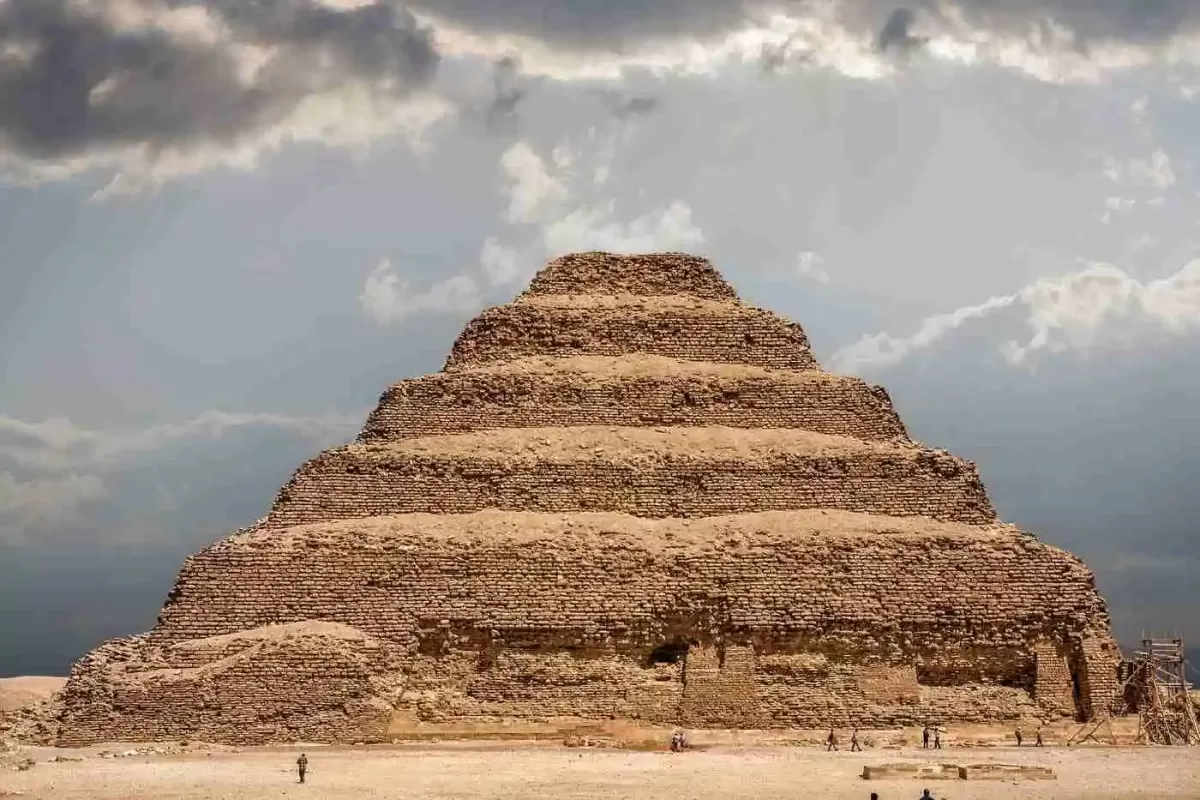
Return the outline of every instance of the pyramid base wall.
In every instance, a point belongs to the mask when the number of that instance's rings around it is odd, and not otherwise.
[[[353,641],[316,634],[256,642],[258,631],[234,645],[228,656],[210,642],[185,644],[188,654],[155,647],[141,638],[108,643],[77,666],[65,695],[57,745],[78,746],[114,741],[195,740],[237,745],[258,745],[279,742],[375,743],[388,741],[397,718],[418,724],[539,723],[562,718],[598,721],[622,719],[649,726],[770,730],[842,728],[893,729],[934,723],[942,726],[1072,718],[1073,709],[1038,701],[1043,688],[1001,684],[990,679],[928,685],[921,669],[911,664],[837,660],[816,652],[759,654],[753,645],[693,646],[677,664],[650,664],[644,652],[605,650],[448,649],[436,655],[407,654],[400,648],[363,637]],[[1014,654],[995,653],[979,660],[978,669],[998,671],[1009,668]],[[193,668],[163,665],[185,663],[202,650],[215,659]]]
[[[396,717],[432,723],[478,720],[629,719],[653,725],[746,729],[850,727],[875,728],[1086,716],[1107,702],[1119,655],[1089,573],[1071,556],[1019,534],[875,534],[867,551],[860,537],[743,531],[713,538],[711,532],[676,528],[673,542],[646,536],[647,531],[486,530],[482,519],[471,531],[422,531],[410,520],[389,531],[353,525],[253,532],[224,541],[189,560],[155,631],[107,644],[78,662],[65,689],[59,744],[190,739],[236,744],[305,741],[353,743],[385,741]],[[651,532],[667,523],[635,522]]]

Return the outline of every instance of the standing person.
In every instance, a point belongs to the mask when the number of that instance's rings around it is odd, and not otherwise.
[[[1022,733],[1020,729],[1015,729],[1015,736],[1017,747],[1021,747],[1023,739]]]
[[[302,752],[296,762],[297,766],[299,779],[299,783],[304,784],[307,770],[308,761],[305,754]]]
[[[1039,727],[1036,733],[1036,737],[1035,744],[1036,747],[1044,747],[1042,729]]]
[[[934,749],[942,749],[941,740],[941,732],[940,727],[934,727]]]
[[[851,751],[861,751],[862,749],[859,743],[858,737],[857,728],[852,729],[851,742]]]
[[[837,740],[834,729],[830,728],[827,740],[827,752],[832,751],[838,751]]]
[[[930,729],[927,723],[923,728],[922,733],[922,749],[928,749],[929,745],[930,735]]]

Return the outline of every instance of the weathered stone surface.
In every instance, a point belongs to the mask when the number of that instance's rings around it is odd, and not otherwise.
[[[983,763],[959,767],[959,778],[966,780],[1002,780],[1007,781],[1030,780],[1053,780],[1056,776],[1052,768],[1039,766],[1019,765],[1010,765],[991,763]]]
[[[998,521],[973,464],[910,441],[884,390],[821,371],[799,326],[743,304],[707,261],[678,254],[625,257],[590,252],[553,261],[514,303],[482,313],[461,335],[443,372],[388,389],[356,442],[321,454],[298,469],[264,519],[188,558],[153,631],[105,644],[79,661],[60,696],[59,743],[187,738],[236,743],[382,740],[395,720],[443,723],[629,718],[659,725],[766,728],[884,727],[1091,715],[1115,688],[1117,653],[1092,575],[1077,559]]]
[[[469,323],[453,346],[445,368],[454,369],[525,357],[618,356],[628,353],[640,353],[691,361],[749,365],[767,368],[801,370],[818,368],[802,328],[771,313],[732,302],[720,302],[681,297],[549,295],[525,297],[514,303],[485,311]]]
[[[360,434],[360,441],[373,442],[502,428],[534,428],[591,425],[635,427],[678,426],[719,426],[757,429],[797,429],[869,440],[905,439],[907,434],[885,390],[859,380],[819,371],[772,370],[748,366],[680,361],[662,357],[638,355],[614,357],[527,358],[484,367],[439,373],[400,382],[386,391]]]
[[[650,517],[695,517],[755,511],[825,508],[903,516],[910,515],[983,524],[995,521],[995,514],[974,466],[943,451],[934,451],[906,442],[872,442],[795,430],[742,430],[716,427],[628,428],[577,427],[562,429],[507,429],[469,434],[408,439],[379,444],[354,444],[327,451],[303,466],[280,494],[266,524],[276,526],[409,513],[469,513],[489,508],[553,512],[614,511]]]

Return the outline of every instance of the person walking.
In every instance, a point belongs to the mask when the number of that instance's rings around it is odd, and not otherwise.
[[[1035,747],[1044,747],[1042,729],[1039,727],[1036,733]]]
[[[1015,729],[1015,736],[1017,747],[1021,747],[1023,739],[1022,733],[1020,729]]]
[[[852,729],[851,742],[851,751],[853,752],[862,750],[861,746],[860,746],[858,737],[857,728]]]
[[[301,784],[305,783],[305,779],[307,770],[308,760],[305,754],[302,752],[296,762],[298,771],[299,781]]]
[[[827,740],[827,752],[832,751],[837,751],[838,749],[836,734],[833,728],[830,728]]]
[[[941,738],[941,732],[940,727],[934,727],[934,749],[942,749]]]
[[[929,749],[930,737],[930,729],[927,723],[922,730],[922,749]]]

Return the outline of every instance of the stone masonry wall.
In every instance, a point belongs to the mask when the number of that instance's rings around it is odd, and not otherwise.
[[[352,682],[333,693],[378,710],[379,685],[397,687],[387,700],[426,719],[563,715],[625,716],[708,725],[758,727],[912,724],[933,715],[942,720],[1005,719],[1036,711],[1029,691],[1037,675],[1033,648],[1045,641],[1068,643],[1105,612],[1086,569],[1072,557],[1020,534],[965,529],[961,535],[876,534],[867,548],[861,535],[798,536],[747,528],[714,540],[682,530],[675,542],[649,542],[614,525],[594,534],[503,534],[483,517],[476,532],[414,533],[422,524],[364,522],[248,533],[222,542],[189,559],[155,630],[141,644],[140,668],[161,676],[168,666],[192,671],[171,680],[108,679],[109,693],[79,692],[70,703],[79,742],[114,722],[102,709],[120,707],[128,718],[164,718],[160,735],[205,712],[195,686],[219,687],[223,716],[209,716],[212,731],[236,718],[248,742],[265,731],[246,715],[256,692],[274,696],[302,658],[278,641],[242,657],[246,670],[204,668],[193,644],[272,624],[317,620],[354,630],[384,658],[332,670]],[[694,641],[682,666],[648,664],[650,651],[682,634]],[[228,645],[199,647],[220,664],[238,662]],[[378,729],[378,716],[371,723],[338,734],[344,740]],[[79,672],[103,671],[103,667],[81,663]],[[261,661],[286,665],[263,671]]]
[[[367,422],[359,441],[384,441],[418,436],[477,431],[492,428],[528,428],[597,425],[625,426],[712,425],[747,428],[795,428],[868,440],[907,439],[905,429],[885,393],[857,379],[835,377],[816,372],[794,373],[784,376],[765,371],[758,377],[736,377],[708,374],[610,376],[600,379],[579,373],[505,372],[490,370],[440,373],[404,381],[388,389]]]
[[[1083,716],[1090,717],[1106,709],[1111,711],[1119,707],[1121,699],[1118,690],[1117,670],[1121,660],[1121,653],[1108,633],[1107,625],[1094,625],[1084,633],[1077,649],[1081,688],[1084,698]]]
[[[898,452],[887,459],[876,454],[825,456],[778,452],[759,461],[715,460],[664,453],[658,460],[643,464],[605,463],[601,460],[566,463],[462,457],[432,457],[376,451],[368,456],[359,444],[323,453],[300,469],[281,493],[268,518],[273,527],[343,519],[411,513],[468,513],[489,508],[548,512],[615,511],[650,517],[695,517],[759,511],[824,508],[902,516],[919,515],[937,519],[986,524],[996,519],[974,466],[933,451]]]
[[[647,296],[666,295],[685,295],[712,300],[736,300],[735,291],[707,259],[680,253],[662,253],[650,255],[618,255],[600,252],[586,252],[566,255],[552,261],[538,273],[522,296],[539,295],[571,295],[583,293],[616,295],[623,294]]]
[[[445,367],[450,369],[530,356],[618,356],[630,353],[643,353],[692,361],[756,365],[769,368],[802,370],[818,368],[802,328],[766,311],[729,303],[716,314],[713,309],[673,305],[617,306],[598,307],[515,303],[488,309],[468,323],[454,345]]]
[[[1042,642],[1035,647],[1036,667],[1035,697],[1041,705],[1049,709],[1054,709],[1064,714],[1074,714],[1076,702],[1075,703],[1072,677],[1069,660],[1070,656],[1064,643]]]
[[[284,627],[301,631],[284,637],[251,631],[223,643],[189,642],[167,649],[148,647],[143,637],[115,640],[92,652],[75,666],[64,697],[65,709],[58,745],[79,746],[108,741],[176,741],[184,739],[235,744],[255,744],[274,741],[334,742],[382,741],[394,712],[385,684],[377,678],[401,669],[396,648],[347,631],[302,632],[310,623]]]
[[[342,523],[244,533],[207,548],[186,562],[151,639],[168,642],[231,634],[273,623],[313,619],[342,623],[375,638],[413,644],[425,619],[435,626],[443,620],[480,627],[591,632],[617,636],[619,629],[649,645],[677,626],[695,636],[705,619],[724,629],[779,630],[814,640],[831,635],[848,651],[900,652],[916,630],[931,661],[961,667],[949,657],[966,646],[1034,647],[1036,633],[1056,642],[1104,612],[1090,573],[1074,557],[1022,535],[967,527],[930,523],[939,533],[787,534],[787,514],[764,531],[760,522],[732,517],[714,540],[665,523],[660,535],[626,532],[618,514],[591,533],[575,533],[570,519],[530,535],[495,511],[454,521],[460,532],[452,534],[432,517]],[[812,641],[788,638],[777,646],[782,651],[808,649]]]

